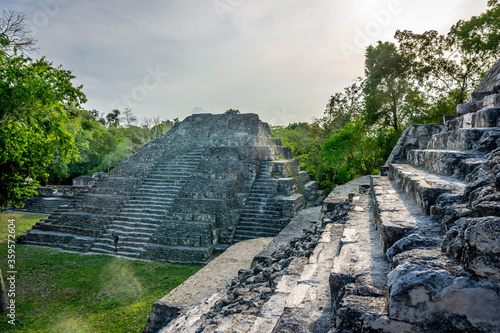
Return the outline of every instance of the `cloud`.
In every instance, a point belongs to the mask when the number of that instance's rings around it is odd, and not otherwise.
[[[459,19],[479,14],[486,6],[486,0],[462,0],[447,4],[428,0],[414,2],[399,0],[362,0],[350,1],[328,0],[242,0],[238,1],[218,0],[231,6],[221,17],[213,0],[202,1],[196,0],[152,0],[145,2],[126,0],[42,0],[38,2],[27,0],[5,0],[6,7],[24,12],[30,20],[44,14],[48,18],[45,24],[35,26],[41,47],[40,54],[74,72],[88,98],[87,108],[94,108],[106,113],[110,112],[116,100],[125,95],[141,91],[150,68],[158,68],[170,74],[151,89],[146,89],[147,95],[134,103],[133,112],[139,117],[183,118],[194,112],[223,112],[230,108],[257,113],[268,122],[305,121],[321,116],[330,95],[350,84],[353,79],[363,74],[364,47],[379,40],[390,40],[396,29],[412,29],[420,32],[431,29],[446,29]],[[380,16],[395,1],[400,4],[400,11],[381,21]],[[356,45],[357,33],[375,28],[373,24],[379,25],[360,45]],[[341,45],[348,44],[358,48],[349,60],[342,51]]]

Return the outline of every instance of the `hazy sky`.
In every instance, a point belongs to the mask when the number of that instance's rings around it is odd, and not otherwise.
[[[408,29],[417,32],[434,29],[444,33],[454,22],[485,12],[487,0],[342,0],[150,0],[146,1],[118,0],[0,0],[1,8],[24,12],[38,38],[40,49],[37,57],[44,56],[55,63],[73,71],[77,78],[75,82],[83,85],[88,101],[85,108],[108,113],[115,108],[130,107],[138,117],[184,118],[193,113],[207,112],[220,113],[230,108],[259,114],[261,119],[274,125],[300,121],[308,121],[313,117],[320,117],[330,96],[346,87],[358,76],[363,76],[364,48],[380,40],[391,40],[396,29]]]

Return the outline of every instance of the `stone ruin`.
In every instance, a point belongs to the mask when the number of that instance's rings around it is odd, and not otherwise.
[[[336,188],[323,203],[323,216],[290,239],[286,239],[277,250],[257,255],[249,269],[242,269],[208,297],[187,308],[169,303],[168,295],[154,305],[144,332],[194,332],[199,333],[232,332],[326,332],[331,333],[366,332],[500,332],[500,61],[498,61],[466,103],[458,106],[456,117],[446,117],[444,124],[412,126],[405,131],[379,176],[364,176]]]
[[[78,194],[70,204],[62,205],[46,219],[39,222],[18,241],[25,244],[56,247],[68,251],[92,253],[112,253],[114,249],[111,233],[115,232],[119,236],[118,255],[146,259],[190,263],[204,263],[231,243],[252,238],[276,236],[290,220],[302,208],[312,205],[320,205],[322,194],[306,172],[299,171],[299,161],[292,159],[290,147],[282,147],[280,140],[273,138],[269,126],[261,121],[256,114],[196,114],[175,125],[168,133],[145,145],[125,162],[116,167],[109,175],[100,175],[91,188]]]
[[[69,205],[75,197],[77,197],[82,193],[87,192],[94,183],[101,177],[105,177],[108,175],[102,172],[98,172],[90,176],[83,176],[77,177],[72,180],[72,185],[48,185],[35,188],[38,195],[25,200],[23,208],[14,208],[15,211],[46,214],[52,214],[62,205]]]

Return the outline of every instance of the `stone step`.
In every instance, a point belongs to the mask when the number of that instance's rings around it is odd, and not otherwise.
[[[154,220],[163,218],[165,216],[165,212],[156,213],[152,213],[144,211],[140,211],[134,212],[129,210],[127,211],[123,211],[123,210],[118,214],[117,214],[116,218],[119,219],[127,220],[128,218],[141,219],[154,219]]]
[[[127,204],[125,209],[129,209],[133,210],[138,209],[147,209],[159,211],[168,211],[168,206],[172,201],[164,201],[156,203],[150,201],[130,200]]]
[[[277,218],[281,216],[281,211],[275,210],[277,211],[267,210],[265,211],[243,211],[241,215],[240,216],[241,219],[245,218],[266,217],[273,218]]]
[[[25,244],[60,248],[67,251],[84,252],[92,245],[96,238],[94,237],[84,236],[66,232],[48,230],[32,229],[18,239],[19,243]]]
[[[371,176],[372,182],[372,187],[370,192],[372,205],[373,216],[376,228],[379,232],[384,252],[385,252],[399,240],[412,235],[413,239],[418,239],[420,243],[435,247],[439,244],[444,234],[444,231],[441,225],[422,213],[420,209],[399,189],[392,184],[387,177],[379,176]]]
[[[117,245],[117,249],[118,248],[122,251],[129,252],[133,252],[141,250],[146,244],[146,242],[131,242],[123,241],[120,239]],[[94,250],[97,248],[105,249],[114,250],[114,243],[113,241],[109,242],[101,241],[99,240],[94,243],[94,247],[91,249]]]
[[[277,217],[271,217],[263,216],[261,217],[249,217],[241,218],[239,224],[244,223],[260,223],[265,226],[265,225],[270,224],[277,224],[286,223],[284,222],[288,220],[286,219],[281,219]]]
[[[190,178],[190,172],[185,172],[177,174],[178,173],[173,173],[167,170],[162,170],[156,174],[151,174],[143,181],[146,182],[156,180],[168,181],[170,180],[174,181],[175,180],[185,180],[189,178]]]
[[[465,114],[457,117],[452,120],[445,122],[446,131],[451,131],[463,128],[477,128],[496,127],[500,127],[500,108],[491,108],[482,110],[472,113]]]
[[[153,233],[157,230],[156,226],[155,228],[151,227],[133,226],[129,226],[122,224],[120,224],[116,223],[118,224],[113,224],[108,226],[108,230],[112,230],[116,232],[119,234],[124,232],[141,234],[149,234],[151,235]]]
[[[498,138],[500,135],[500,128],[496,127],[491,128],[474,128],[458,129],[453,131],[434,134],[428,144],[427,148],[430,149],[455,150],[477,150],[484,151],[482,150],[490,151],[496,149],[496,140],[492,140],[491,138]],[[492,141],[490,142],[484,142],[486,141]]]
[[[353,206],[345,223],[341,240],[341,247],[337,256],[335,257],[333,267],[330,274],[329,281],[333,305],[333,309],[336,327],[340,327],[346,331],[358,331],[356,327],[352,326],[353,322],[352,318],[359,317],[360,325],[364,331],[379,331],[371,325],[384,325],[383,317],[387,318],[388,296],[387,276],[390,271],[390,266],[379,240],[379,234],[375,228],[369,209],[369,198],[367,194],[360,194],[353,198]],[[397,332],[389,327],[380,327],[380,331],[387,332]]]
[[[125,208],[121,209],[120,215],[123,214],[140,214],[155,215],[159,215],[164,216],[167,211],[164,206],[160,206],[159,208],[152,207],[149,205],[141,205],[135,204],[131,205],[127,204]]]
[[[140,253],[141,253],[140,249],[131,250],[118,248],[118,251],[114,252],[114,246],[112,249],[102,248],[96,247],[87,252],[89,254],[107,254],[121,256],[133,258],[140,258]]]
[[[259,238],[272,237],[276,236],[279,232],[279,230],[275,232],[264,232],[266,231],[260,232],[255,231],[253,232],[247,231],[239,233],[240,232],[235,232],[235,234],[233,238],[233,242],[239,242],[245,240]]]
[[[172,202],[175,197],[175,195],[171,194],[160,194],[152,195],[154,194],[143,193],[145,194],[140,194],[132,196],[128,203],[146,203],[157,202],[160,204],[168,203]]]
[[[273,198],[268,197],[264,197],[252,198],[250,195],[246,202],[247,206],[249,204],[254,204],[258,205],[260,204],[275,203],[275,199]]]
[[[180,190],[176,189],[168,188],[154,187],[144,186],[136,191],[134,195],[142,195],[146,194],[155,195],[177,195]]]
[[[144,234],[126,233],[122,233],[118,234],[117,232],[117,234],[119,238],[119,243],[125,242],[140,243],[148,243],[150,238],[149,235]],[[114,244],[114,242],[113,237],[109,234],[104,234],[96,241],[104,243]]]
[[[407,157],[408,162],[412,165],[426,169],[436,174],[452,176],[459,179],[464,179],[466,175],[470,173],[485,161],[485,154],[473,151],[445,150],[428,149],[422,150],[415,149],[408,152]]]
[[[252,192],[249,196],[249,198],[258,198],[256,199],[264,198],[268,198],[269,196],[269,194],[267,193],[259,192],[255,191],[257,192]]]
[[[436,175],[408,164],[391,164],[389,168],[389,179],[399,188],[403,190],[422,210],[426,215],[430,214],[432,205],[435,205],[438,199],[441,195],[445,195],[450,199],[454,199],[458,201],[463,200],[463,195],[466,185],[464,182],[448,176]]]
[[[170,202],[172,201],[176,198],[178,194],[170,193],[158,193],[144,192],[140,192],[142,193],[137,193],[131,196],[128,202],[132,203],[137,202],[146,202],[157,201],[161,203],[162,202]]]
[[[145,179],[141,185],[142,188],[146,187],[149,188],[161,187],[167,189],[177,190],[177,191],[182,189],[182,186],[177,185],[173,184],[173,180],[179,180],[179,178],[163,177],[159,177],[157,178],[151,178]]]
[[[280,227],[268,227],[264,228],[259,226],[260,227],[246,226],[248,225],[243,225],[238,227],[238,231],[236,232],[234,237],[237,238],[241,236],[242,235],[248,235],[257,234],[261,235],[263,234],[272,235],[276,235],[283,229]]]
[[[329,222],[325,227],[321,237],[312,254],[301,268],[291,274],[286,275],[278,282],[276,291],[265,304],[259,315],[262,319],[252,327],[252,332],[333,332],[329,330],[333,324],[333,316],[332,303],[329,283],[330,275],[335,259],[340,248],[344,225]],[[295,267],[299,266],[292,263],[289,267]],[[304,258],[296,258],[297,262]]]
[[[83,250],[79,247],[75,246],[71,246],[67,244],[62,243],[46,242],[36,241],[25,240],[22,244],[45,247],[57,248],[64,251],[73,252],[83,252]]]
[[[141,232],[136,230],[130,229],[128,230],[120,230],[120,232],[116,232],[116,233],[122,240],[122,237],[126,238],[141,239],[150,239],[151,234],[148,230],[148,232]],[[102,235],[99,239],[112,239],[111,233],[115,231],[110,228],[108,229],[111,230]]]
[[[147,222],[139,221],[129,221],[124,219],[120,219],[122,218],[114,220],[111,224],[110,223],[108,228],[110,228],[114,226],[137,227],[151,228],[155,228],[161,223],[160,219],[151,221],[159,221],[156,223]]]

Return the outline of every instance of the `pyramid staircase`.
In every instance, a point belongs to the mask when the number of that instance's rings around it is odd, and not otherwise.
[[[272,178],[272,162],[262,162],[259,168],[259,172],[252,187],[234,234],[233,241],[236,242],[254,238],[267,237],[273,237],[277,235],[290,220],[281,218],[281,208],[277,203],[275,197],[277,193],[277,189],[278,185],[277,180]]]
[[[118,250],[116,254],[129,257],[139,257],[144,248],[149,242],[151,237],[161,224],[165,222],[165,217],[175,199],[198,166],[202,156],[202,150],[193,150],[177,159],[158,163],[151,171],[134,194],[126,203],[108,226],[106,231],[96,241],[90,251],[96,253],[114,253],[114,242],[111,235],[113,232],[119,236]]]

